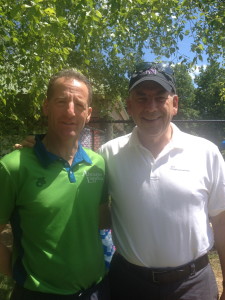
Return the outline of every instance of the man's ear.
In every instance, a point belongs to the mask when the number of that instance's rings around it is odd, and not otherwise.
[[[173,115],[175,116],[178,112],[178,105],[179,99],[177,95],[174,95],[173,98]]]
[[[86,125],[90,120],[92,112],[92,107],[88,107],[88,111],[86,119]]]
[[[46,98],[43,102],[42,108],[44,116],[48,116],[48,101]]]

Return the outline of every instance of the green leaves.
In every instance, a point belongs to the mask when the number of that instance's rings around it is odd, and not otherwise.
[[[49,77],[61,68],[70,67],[76,67],[89,77],[93,83],[96,92],[102,96],[98,99],[110,99],[104,102],[103,114],[115,106],[119,99],[125,99],[127,95],[127,72],[133,69],[134,64],[142,59],[145,49],[159,57],[164,56],[170,59],[172,55],[177,56],[182,61],[189,60],[179,53],[178,42],[183,41],[186,36],[192,37],[192,43],[189,47],[194,54],[193,64],[202,59],[203,52],[211,57],[224,59],[225,35],[225,3],[215,0],[182,1],[176,0],[163,1],[149,0],[55,0],[22,0],[18,1],[0,0],[0,88],[1,94],[0,111],[5,113],[5,118],[15,114],[18,122],[22,124],[20,128],[26,131],[26,126],[38,126],[26,120],[37,118],[41,105],[41,101],[45,96],[45,90]],[[22,102],[23,95],[29,95],[29,100],[35,109],[26,109],[27,102]],[[0,116],[0,128],[5,119]],[[100,105],[104,101],[98,101]]]
[[[179,119],[195,119],[198,117],[199,113],[197,109],[194,109],[195,97],[195,88],[191,77],[189,73],[190,70],[188,69],[186,65],[182,64],[177,64],[174,69],[175,73],[176,83],[177,93],[179,97],[179,109],[177,117]]]
[[[220,67],[219,63],[212,60],[208,66],[204,70],[202,67],[200,74],[196,77],[195,81],[198,86],[196,93],[196,106],[199,110],[202,118],[211,119],[223,119],[225,114],[224,91],[225,85],[224,81],[225,73],[225,69]]]
[[[55,9],[51,8],[46,8],[45,10],[44,8],[44,13],[49,16],[52,17],[50,16],[55,16],[56,14]]]

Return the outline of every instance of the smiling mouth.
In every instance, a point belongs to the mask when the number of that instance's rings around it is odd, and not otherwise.
[[[72,123],[62,122],[63,125],[68,126],[74,126],[75,124],[76,123]]]
[[[149,122],[153,122],[159,120],[160,118],[160,116],[156,116],[158,117],[151,118],[143,117],[142,119]]]

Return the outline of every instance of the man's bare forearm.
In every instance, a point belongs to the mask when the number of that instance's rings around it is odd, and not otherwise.
[[[219,256],[221,267],[223,279],[223,291],[220,299],[223,300],[225,299],[225,291],[224,287],[225,277],[225,234],[225,212],[222,212],[220,215],[213,218],[212,219],[212,223],[214,232],[215,242],[215,246],[217,250]]]
[[[5,225],[0,225],[0,273],[1,273],[8,276],[12,276],[12,272],[11,257],[12,257],[11,250],[5,245],[1,242],[1,233],[4,229],[7,226]]]
[[[99,225],[99,229],[110,229],[111,227],[111,221],[110,208],[108,203],[104,203],[106,204],[101,204],[100,207],[100,216]]]
[[[0,244],[0,273],[11,277],[12,275],[11,258],[11,251],[6,246],[1,243]]]

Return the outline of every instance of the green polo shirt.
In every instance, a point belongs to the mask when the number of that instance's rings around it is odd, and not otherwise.
[[[71,168],[66,161],[46,151],[43,145],[39,139],[35,147],[17,150],[3,157],[0,162],[0,180],[1,184],[0,195],[0,224],[4,224],[10,221],[12,226],[14,238],[13,255],[13,276],[17,283],[29,289],[43,292],[61,294],[72,294],[86,289],[103,278],[106,272],[105,268],[102,244],[98,231],[99,207],[106,197],[105,172],[105,167],[103,158],[91,150],[82,148],[80,144]]]

